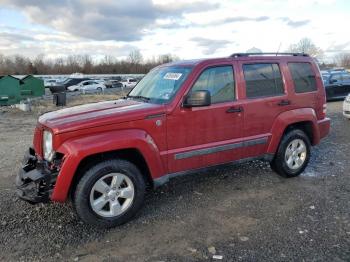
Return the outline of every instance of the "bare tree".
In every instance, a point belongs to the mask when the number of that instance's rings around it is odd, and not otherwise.
[[[321,58],[323,55],[323,51],[313,43],[311,39],[307,38],[302,38],[299,42],[295,44],[291,44],[288,49],[287,52],[298,53],[303,53],[308,54],[313,57]]]
[[[336,64],[341,67],[348,68],[350,68],[350,53],[341,53],[337,55],[336,55],[334,59]]]
[[[92,61],[91,56],[87,55],[84,55],[82,58],[82,73],[83,73],[87,74],[92,73],[93,64]]]
[[[128,57],[128,61],[132,64],[138,64],[142,63],[143,59],[143,57],[140,51],[141,50],[136,49],[136,50],[131,51]]]
[[[39,54],[34,60],[33,64],[36,69],[42,74],[44,74],[48,73],[47,66],[46,64],[45,66],[44,58],[45,58],[44,54]]]
[[[130,53],[128,58],[124,60],[117,60],[114,56],[106,55],[101,61],[94,61],[90,55],[70,55],[70,56],[53,59],[48,59],[42,54],[33,59],[30,59],[19,55],[11,56],[0,55],[0,75],[15,74],[69,74],[77,72],[81,72],[87,74],[117,74],[140,73],[146,73],[151,69],[159,64],[166,63],[179,59],[178,57],[170,54],[166,54],[144,61],[141,53],[139,50],[135,50]]]

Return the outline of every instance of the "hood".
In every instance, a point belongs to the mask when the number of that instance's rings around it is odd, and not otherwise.
[[[116,101],[109,101],[87,104],[59,110],[47,113],[40,116],[39,121],[40,124],[49,128],[56,134],[94,127],[119,123],[142,119],[149,115],[161,113],[163,112],[164,106],[155,104],[145,103],[140,101],[120,99]]]

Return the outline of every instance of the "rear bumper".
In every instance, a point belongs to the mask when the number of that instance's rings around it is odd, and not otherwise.
[[[321,139],[325,137],[329,134],[330,130],[330,120],[329,118],[325,118],[323,119],[318,121],[318,126],[320,138]]]
[[[50,197],[52,193],[53,189],[58,173],[50,170],[46,161],[40,161],[36,158],[34,149],[30,148],[26,154],[24,158],[24,165],[20,170],[16,178],[17,194],[19,198],[24,200],[32,204],[46,202],[50,201]]]

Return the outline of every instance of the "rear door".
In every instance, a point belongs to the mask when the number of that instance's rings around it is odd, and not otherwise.
[[[247,141],[242,154],[243,159],[262,155],[266,153],[268,142],[271,136],[271,128],[276,117],[281,113],[289,109],[291,106],[285,88],[285,80],[281,72],[285,64],[283,65],[277,60],[275,61],[264,60],[255,62],[245,61],[240,61],[239,64],[242,72],[240,76],[241,80],[242,88],[245,92],[243,102],[244,100],[244,125],[243,132],[244,140]]]

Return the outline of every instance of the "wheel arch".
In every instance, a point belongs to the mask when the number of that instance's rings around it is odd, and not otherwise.
[[[317,123],[317,119],[315,111],[311,108],[303,108],[301,109],[291,110],[283,113],[278,116],[274,122],[271,131],[272,136],[268,148],[268,153],[272,153],[274,154],[277,150],[283,135],[293,129],[299,129],[303,131],[307,136],[310,140],[311,145],[315,145],[319,143],[320,140],[320,136]]]
[[[124,148],[126,149],[121,149],[110,151],[97,153],[95,154],[89,155],[82,159],[79,164],[73,177],[69,190],[69,196],[72,198],[76,187],[81,178],[88,169],[101,162],[107,160],[116,159],[120,159],[128,161],[135,165],[143,176],[145,180],[146,186],[152,188],[153,186],[153,179],[150,170],[146,161],[144,157],[140,151],[136,148]]]
[[[282,137],[287,133],[292,130],[298,129],[304,132],[307,136],[308,137],[311,144],[314,145],[314,136],[313,125],[312,121],[302,121],[300,122],[296,122],[288,125],[285,129],[282,135]]]
[[[128,130],[114,131],[96,134],[66,141],[57,149],[57,152],[62,153],[64,156],[53,192],[51,196],[51,200],[59,202],[64,202],[70,194],[72,187],[79,179],[86,169],[90,167],[97,162],[105,159],[118,158],[130,161],[136,165],[145,176],[146,180],[145,182],[152,183],[154,178],[163,175],[165,171],[163,164],[160,157],[160,153],[153,139],[143,130],[133,129],[135,130]]]

